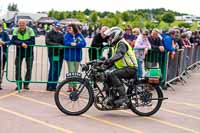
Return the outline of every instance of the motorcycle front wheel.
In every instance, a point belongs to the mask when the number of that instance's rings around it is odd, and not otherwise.
[[[72,116],[80,115],[86,112],[92,105],[94,101],[94,95],[93,90],[89,84],[83,79],[79,77],[71,77],[73,78],[68,78],[61,82],[58,86],[55,93],[54,98],[56,105],[60,111],[67,115],[74,115]]]

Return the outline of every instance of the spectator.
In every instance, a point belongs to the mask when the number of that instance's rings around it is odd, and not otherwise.
[[[22,87],[21,68],[22,62],[24,58],[25,58],[27,70],[25,77],[24,89],[30,90],[29,89],[29,82],[31,79],[32,70],[33,60],[33,46],[28,46],[30,45],[34,45],[35,43],[35,36],[34,32],[32,28],[28,27],[27,26],[26,20],[20,19],[18,22],[18,26],[20,27],[15,28],[13,32],[13,36],[11,42],[11,43],[16,45],[17,47],[15,63],[16,67],[16,76],[15,74],[16,80],[20,82],[20,88]],[[16,86],[16,90],[18,89]]]
[[[86,23],[84,26],[83,24],[82,30],[82,34],[85,36],[83,37],[87,37],[88,33],[89,27]]]
[[[7,46],[10,42],[9,35],[8,37],[7,31],[6,33],[3,29],[3,25],[0,21],[0,90],[2,90],[2,85],[1,87],[3,77],[4,71],[6,60],[6,52]]]
[[[89,56],[90,60],[98,59],[96,58],[98,57],[97,53],[99,53],[99,55],[100,55],[104,46],[103,44],[104,42],[108,42],[108,37],[105,36],[104,33],[108,28],[109,27],[103,26],[100,31],[100,33],[98,33],[95,35],[91,45],[91,47],[98,48],[96,49],[89,49]]]
[[[190,42],[195,45],[200,45],[200,33],[198,31],[194,31],[196,32],[193,32],[191,38],[190,37]]]
[[[144,76],[144,62],[145,56],[148,52],[148,49],[151,49],[151,45],[148,39],[148,31],[146,30],[144,30],[141,35],[140,34],[136,40],[135,45],[136,50],[135,51],[138,62],[138,77],[141,78]]]
[[[133,34],[135,37],[136,40],[137,38],[141,33],[139,28],[134,28],[132,32],[133,32]]]
[[[92,38],[92,35],[94,31],[92,27],[90,26],[89,25],[88,33],[88,37],[91,38]]]
[[[46,33],[49,29],[49,28],[48,24],[44,24],[44,29],[45,35]]]
[[[148,38],[149,42],[150,42],[151,46],[152,49],[156,49],[160,51],[160,52],[164,52],[164,47],[162,43],[162,41],[159,36],[159,31],[157,29],[153,29],[155,30],[152,30],[151,34]]]
[[[183,48],[181,39],[181,35],[182,29],[180,29],[176,28],[175,31],[175,38],[174,39],[175,47],[176,51],[178,49],[182,49]]]
[[[53,48],[51,47],[48,48],[48,57],[50,65],[48,76],[47,91],[55,91],[56,89],[57,83],[48,83],[51,82],[57,82],[59,78],[63,62],[63,49],[61,48],[55,48],[58,46],[63,46],[64,44],[64,36],[62,32],[61,31],[60,27],[60,23],[56,21],[57,22],[54,22],[52,30],[48,31],[46,35],[46,45],[49,46],[54,46]]]
[[[181,43],[182,47],[186,48],[190,48],[191,46],[191,44],[188,38],[186,33],[182,33],[181,38]]]
[[[66,46],[70,46],[73,48],[65,48],[64,53],[64,59],[67,61],[68,67],[69,72],[77,72],[79,67],[79,64],[82,59],[82,48],[86,46],[86,42],[84,37],[83,36],[79,31],[77,25],[73,24],[69,24],[67,28],[67,32],[64,36],[64,45]],[[70,84],[68,90],[69,92],[75,90],[76,86],[75,84]]]
[[[128,43],[129,43],[132,48],[134,47],[136,38],[133,34],[132,31],[132,27],[128,25],[125,29],[125,32],[124,37]]]
[[[153,29],[150,36],[149,35],[148,39],[151,45],[152,50],[153,49],[149,54],[148,52],[148,57],[150,56],[151,57],[155,57],[155,54],[156,56],[157,57],[152,60],[152,58],[148,58],[147,60],[148,60],[148,64],[147,62],[148,67],[156,67],[160,66],[158,67],[161,68],[162,73],[165,68],[164,63],[164,53],[163,55],[164,50],[165,50],[163,45],[161,35],[160,37],[159,30],[157,29]]]
[[[7,29],[7,24],[5,20],[6,19],[1,20],[3,21],[3,30],[6,31]]]
[[[49,29],[46,31],[51,30],[53,29],[53,25],[49,25]]]
[[[166,50],[170,52],[170,58],[173,59],[174,59],[175,53],[175,49],[176,45],[175,44],[175,39],[174,41],[175,37],[175,30],[172,29],[170,30],[169,31],[167,34],[163,34],[163,44]]]

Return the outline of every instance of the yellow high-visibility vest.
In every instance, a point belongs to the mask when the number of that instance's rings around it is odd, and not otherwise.
[[[127,66],[133,67],[137,67],[138,66],[137,63],[136,57],[134,52],[128,42],[124,39],[120,40],[112,49],[112,55],[115,55],[116,52],[118,47],[119,43],[122,42],[127,45],[128,49],[128,50],[125,54],[123,58],[113,63],[115,64],[115,65],[118,69],[123,68]]]
[[[3,29],[6,30],[7,30],[7,25],[4,21],[3,25]]]

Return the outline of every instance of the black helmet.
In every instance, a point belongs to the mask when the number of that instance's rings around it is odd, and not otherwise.
[[[111,45],[115,45],[117,42],[123,38],[123,31],[118,27],[113,27],[109,29],[104,32],[105,35],[108,36],[109,36],[109,40]]]

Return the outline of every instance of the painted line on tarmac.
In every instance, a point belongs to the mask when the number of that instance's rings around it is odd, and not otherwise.
[[[200,120],[200,117],[195,116],[187,114],[180,112],[175,111],[167,109],[161,108],[161,110],[166,112],[178,115],[190,118],[198,120]],[[64,95],[65,95],[65,94],[64,93]]]
[[[197,119],[195,120],[200,120],[200,117],[195,116],[187,114],[180,112],[179,112],[172,110],[161,108],[162,111],[174,114],[181,116],[183,116],[188,118]],[[41,91],[44,92],[46,91]],[[40,92],[39,90],[38,92]],[[64,93],[63,95],[65,95]]]
[[[179,112],[172,110],[161,108],[162,111],[174,114],[181,116],[182,116],[194,119],[199,120],[200,120],[200,117],[195,116],[187,114],[180,112]]]
[[[176,102],[170,101],[166,101],[166,103],[176,104],[179,105],[183,105],[191,107],[200,109],[200,105],[199,104],[195,104],[183,102]]]
[[[97,121],[102,123],[110,125],[116,127],[124,129],[132,132],[139,133],[143,133],[143,132],[138,130],[127,127],[120,124],[115,123],[105,120],[101,119],[88,115],[83,114],[84,117]]]
[[[106,120],[92,116],[84,114],[80,116],[84,116],[86,118],[97,121],[97,122],[104,123],[104,124],[119,128],[129,131],[137,133],[143,133],[142,131],[135,129],[130,128],[122,125],[120,124],[119,124]],[[13,95],[22,99],[23,99],[34,102],[40,104],[45,105],[52,108],[57,108],[56,106],[45,102],[42,102],[38,100],[31,98],[23,96],[17,95]]]
[[[149,120],[155,121],[162,124],[175,128],[180,129],[184,131],[190,132],[193,133],[200,133],[199,131],[196,131],[192,129],[181,126],[178,125],[173,123],[161,120],[157,119],[158,118],[148,117],[141,117]],[[129,114],[133,114],[131,112],[125,111],[119,111],[122,112]]]
[[[200,109],[200,104],[195,104],[183,102],[179,102],[169,101],[165,101],[166,103],[170,103],[175,104],[188,106]],[[53,93],[55,92],[51,92],[43,90],[37,90],[31,89],[33,90],[29,90],[29,92],[35,92],[48,93]]]
[[[195,120],[200,120],[200,117],[195,116],[187,114],[180,112],[179,112],[172,110],[161,108],[162,111],[174,114],[181,116],[183,116],[188,118],[197,119]],[[43,92],[44,93],[48,91],[37,90],[33,90],[33,92]],[[190,104],[188,105],[198,106],[196,105],[187,103],[187,105]],[[184,103],[179,103],[182,104]],[[63,95],[65,95],[64,93]],[[186,103],[185,102],[185,104],[186,104]]]
[[[29,90],[29,92],[34,92],[47,93],[56,93],[52,91],[39,90],[36,90],[32,89],[34,90]]]
[[[0,97],[0,100],[8,97],[12,96],[17,93],[16,91],[11,93],[10,93]]]
[[[57,126],[53,125],[37,119],[27,116],[17,112],[15,112],[11,110],[9,110],[5,108],[0,107],[0,110],[16,116],[22,118],[23,118],[30,121],[43,125],[56,130],[61,132],[68,133],[75,133],[71,131]]]

